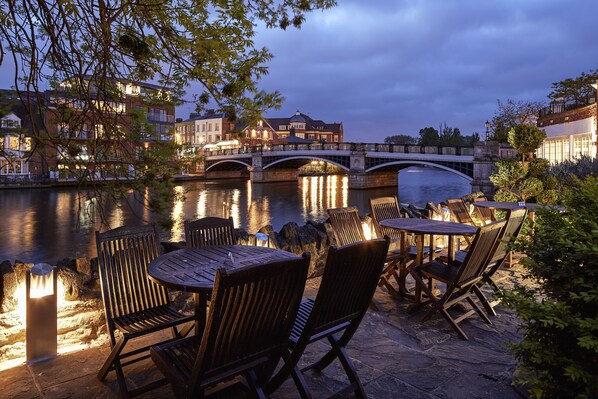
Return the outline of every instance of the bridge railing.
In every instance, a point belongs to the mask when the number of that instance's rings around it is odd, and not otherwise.
[[[248,146],[236,148],[204,151],[204,156],[228,155],[232,155],[258,153],[277,151],[306,151],[316,150],[349,151],[383,152],[394,153],[428,154],[447,155],[474,156],[474,147],[460,147],[428,146],[393,144],[365,143],[344,143],[320,143],[298,144],[283,144],[256,146],[250,147]]]

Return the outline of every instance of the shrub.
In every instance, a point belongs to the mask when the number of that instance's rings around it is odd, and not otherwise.
[[[598,384],[598,179],[589,176],[576,187],[571,188],[564,197],[565,214],[553,209],[541,209],[537,212],[533,230],[527,240],[521,240],[516,249],[525,253],[524,265],[527,271],[526,275],[534,284],[532,288],[521,286],[502,294],[505,304],[515,309],[521,319],[524,336],[522,342],[512,346],[519,363],[521,374],[520,380],[528,389],[533,398],[595,398]]]

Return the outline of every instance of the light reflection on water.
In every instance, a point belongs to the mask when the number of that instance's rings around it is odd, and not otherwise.
[[[356,205],[362,215],[369,212],[368,198],[378,196],[397,195],[397,188],[384,188],[365,190],[348,190],[348,176],[314,176],[300,178],[298,182],[285,182],[252,185],[248,180],[236,180],[188,182],[176,187],[177,193],[186,190],[185,200],[174,202],[171,212],[173,226],[171,231],[163,232],[162,239],[176,241],[184,240],[183,220],[208,216],[233,217],[236,227],[240,227],[253,234],[269,223],[278,232],[285,223],[292,222],[302,225],[306,220],[323,221],[327,218],[326,209]],[[98,212],[94,209],[92,200],[82,197],[73,189],[40,189],[36,190],[0,190],[0,261],[16,259],[27,262],[54,262],[59,259],[86,256],[96,256],[94,232],[99,229],[106,230],[100,223]],[[439,202],[446,199],[458,197],[470,192],[470,185],[466,180],[448,172],[427,168],[414,168],[402,171],[399,175],[399,201],[424,206],[427,201]],[[126,225],[137,225],[155,220],[139,199],[130,194],[131,207],[103,204],[111,228]]]

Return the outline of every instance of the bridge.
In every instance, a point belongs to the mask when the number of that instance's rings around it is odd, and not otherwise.
[[[347,172],[349,179],[349,189],[364,189],[376,187],[396,186],[398,182],[397,173],[402,169],[412,166],[429,166],[455,173],[471,182],[473,191],[491,192],[493,186],[487,179],[493,170],[494,162],[499,158],[500,150],[498,143],[492,142],[481,142],[472,147],[421,146],[409,145],[349,143],[301,144],[289,144],[204,151],[204,171],[207,178],[239,177],[248,175],[253,183],[298,180],[298,168],[315,160],[322,161],[335,165]]]

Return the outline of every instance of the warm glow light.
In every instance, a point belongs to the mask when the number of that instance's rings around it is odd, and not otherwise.
[[[53,282],[52,278],[53,276],[53,272],[43,275],[39,275],[32,272],[30,276],[31,280],[30,297],[33,298],[39,298],[54,294],[53,293]]]
[[[366,240],[368,240],[372,239],[372,230],[370,225],[367,224],[369,223],[362,223],[362,229],[363,229]]]

